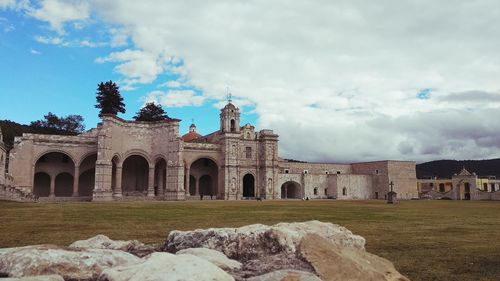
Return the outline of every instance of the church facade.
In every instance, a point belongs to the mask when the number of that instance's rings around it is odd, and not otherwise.
[[[0,172],[0,198],[15,200],[62,201],[162,200],[184,200],[217,199],[221,200],[302,198],[347,200],[366,199],[385,199],[392,182],[399,199],[409,199],[418,197],[415,167],[415,162],[389,160],[349,164],[311,163],[286,160],[278,156],[278,135],[271,130],[257,130],[250,124],[240,126],[240,110],[230,102],[220,111],[220,129],[205,136],[199,136],[193,123],[188,133],[181,136],[179,132],[179,119],[171,119],[153,122],[127,121],[111,115],[102,115],[102,121],[96,128],[77,136],[24,134],[20,137],[16,137],[14,145],[8,156],[8,168]],[[2,167],[6,166],[7,155],[3,144],[0,140],[0,154]]]

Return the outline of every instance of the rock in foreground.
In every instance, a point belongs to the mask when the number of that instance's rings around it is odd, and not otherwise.
[[[46,275],[60,275],[66,280],[95,280],[104,269],[117,266],[136,264],[141,260],[135,256],[122,251],[101,249],[73,250],[68,250],[51,245],[37,245],[15,248],[10,248],[0,249],[0,275],[6,275],[10,277],[20,277]]]
[[[255,224],[237,228],[220,228],[200,229],[192,231],[172,231],[168,236],[163,250],[174,253],[180,250],[190,248],[207,248],[216,250],[221,252],[230,258],[236,259],[242,261],[250,260],[263,255],[286,254],[290,254],[294,255],[301,240],[306,234],[316,234],[327,240],[331,243],[338,246],[364,250],[365,239],[360,236],[352,234],[352,232],[345,228],[331,223],[325,223],[317,221],[308,221],[310,222],[292,223],[281,223],[271,226],[259,224]]]
[[[81,240],[73,242],[68,248],[73,249],[105,249],[118,250],[125,251],[140,257],[143,257],[150,254],[154,251],[154,247],[144,244],[136,240],[130,240],[126,241],[118,240],[113,240],[104,235],[97,235],[86,240]]]
[[[234,281],[233,277],[208,261],[189,254],[174,255],[169,253],[154,253],[147,257],[144,262],[135,265],[118,267],[108,269],[102,272],[99,281],[169,281],[193,280],[206,281]]]

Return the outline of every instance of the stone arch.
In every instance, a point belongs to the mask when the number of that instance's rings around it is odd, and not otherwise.
[[[282,199],[293,198],[302,198],[302,188],[300,184],[294,181],[289,181],[284,183],[281,187],[281,197]]]
[[[70,173],[64,172],[59,174],[55,177],[55,186],[54,193],[56,197],[71,197],[73,193],[73,177]]]
[[[236,123],[234,119],[231,119],[230,122],[230,132],[236,132]]]
[[[154,191],[156,196],[163,195],[165,194],[166,187],[167,181],[167,164],[166,160],[162,157],[160,157],[155,159],[155,163],[154,182]]]
[[[51,181],[49,184],[49,195],[54,197],[56,190],[55,191],[56,186],[57,176],[64,173],[69,175],[73,178],[75,171],[75,165],[72,157],[68,154],[59,150],[54,150],[43,154],[38,155],[35,162],[34,166],[33,183],[33,192],[35,187],[39,188],[42,186],[46,187],[46,178],[38,176],[39,177],[34,177],[39,173],[46,173],[49,177]],[[65,196],[72,196],[67,194],[66,189],[64,189],[65,191],[61,193],[61,184],[63,185],[70,186],[65,180],[68,178],[64,176],[59,179],[59,189],[58,194],[61,194]],[[71,182],[71,187],[73,187],[73,182]]]
[[[78,166],[81,166],[84,161],[90,156],[97,155],[98,152],[94,150],[95,151],[88,152],[84,154],[80,157],[78,163],[77,161]]]
[[[126,159],[130,157],[130,156],[134,156],[134,155],[143,157],[147,162],[149,167],[153,167],[154,166],[154,162],[151,159],[149,155],[146,151],[139,149],[132,149],[123,154],[123,159],[122,166]]]
[[[39,172],[34,174],[34,179],[33,194],[38,197],[48,197],[50,194],[50,192],[51,176],[44,172]]]
[[[73,163],[73,164],[78,162],[75,160],[78,158],[73,155],[68,151],[63,150],[59,149],[49,149],[37,154],[34,158],[34,165],[36,165],[36,164],[40,159],[41,158],[49,154],[56,153],[64,154],[65,155],[69,157]]]
[[[128,196],[143,196],[147,194],[149,181],[149,172],[150,162],[143,155],[139,154],[129,154],[123,162],[122,167],[122,191],[123,195]]]
[[[78,192],[79,196],[92,196],[95,184],[95,175],[97,156],[97,152],[89,153],[81,162],[79,168],[78,188]]]
[[[195,180],[195,191],[194,195],[214,195],[218,198],[220,198],[221,194],[218,187],[219,166],[218,166],[216,161],[208,157],[202,157],[194,161],[190,165],[190,191],[192,190],[191,183],[191,175]]]
[[[255,197],[255,178],[251,173],[247,173],[243,178],[243,197]]]

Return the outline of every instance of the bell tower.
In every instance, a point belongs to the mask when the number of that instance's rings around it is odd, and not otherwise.
[[[220,119],[220,128],[221,132],[226,133],[240,133],[240,113],[239,108],[238,108],[233,104],[232,104],[230,98],[229,101],[227,105],[222,109],[221,108]]]

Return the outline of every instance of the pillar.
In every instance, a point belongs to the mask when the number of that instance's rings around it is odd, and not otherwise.
[[[148,189],[147,196],[149,197],[153,197],[155,196],[154,191],[154,177],[155,171],[154,166],[149,168],[148,183]]]
[[[189,191],[190,177],[190,167],[188,167],[190,166],[186,167],[184,188],[185,190],[185,195],[188,196],[190,195]]]
[[[49,197],[54,198],[55,196],[55,176],[51,175],[50,178],[50,193]]]
[[[199,178],[196,178],[195,181],[196,185],[195,183],[195,195],[197,196],[201,195],[199,193]]]
[[[116,168],[115,181],[115,188],[113,196],[118,197],[122,197],[122,166],[118,166],[117,164]]]
[[[75,166],[74,172],[73,183],[73,192],[72,196],[74,197],[78,197],[79,195],[79,180],[80,170],[79,166]]]

